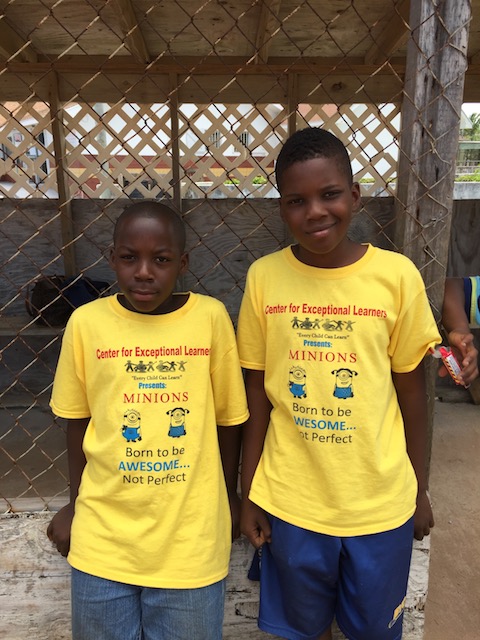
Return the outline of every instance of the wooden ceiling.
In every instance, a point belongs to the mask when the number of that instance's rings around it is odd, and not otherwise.
[[[131,102],[161,102],[174,95],[179,102],[211,103],[266,102],[333,102],[338,104],[352,102],[396,102],[401,99],[406,60],[406,45],[409,35],[410,0],[165,0],[0,0],[0,100],[48,100],[54,86],[59,101],[115,102],[124,99]],[[472,0],[472,16],[468,49],[469,65],[465,85],[464,101],[480,102],[480,58],[480,0]]]

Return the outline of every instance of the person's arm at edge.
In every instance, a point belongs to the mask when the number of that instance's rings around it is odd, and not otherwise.
[[[70,501],[55,514],[47,528],[47,536],[54,544],[64,558],[68,555],[70,544],[70,531],[75,509],[75,502],[78,495],[82,475],[86,462],[85,456],[83,450],[83,441],[86,429],[89,422],[89,418],[82,419],[69,419],[67,423],[67,452],[69,472],[70,496]]]
[[[431,529],[434,525],[434,520],[428,492],[427,464],[428,416],[425,374],[423,361],[416,369],[408,373],[391,373],[396,390],[399,404],[403,418],[407,447],[407,451],[417,479],[418,488],[414,521],[414,537],[418,540],[422,540],[424,536],[429,534]]]
[[[268,427],[272,406],[267,397],[264,386],[264,371],[254,370],[246,370],[245,383],[250,416],[243,428],[243,438],[241,472],[242,507],[241,522],[241,531],[247,537],[254,547],[258,548],[271,539],[271,529],[267,516],[263,510],[249,499],[250,487],[263,450],[264,442]]]
[[[442,324],[446,331],[449,344],[452,348],[457,349],[461,357],[462,378],[465,386],[467,386],[479,375],[478,366],[478,352],[474,344],[474,337],[470,330],[468,319],[465,309],[465,295],[464,291],[463,278],[459,278],[447,277],[445,281],[445,288],[442,312]],[[441,367],[439,373],[443,378],[447,373],[445,367]]]
[[[230,507],[232,522],[232,541],[240,536],[240,500],[238,494],[239,466],[242,432],[242,426],[227,426],[229,427],[218,426],[217,429],[219,446],[226,486]]]

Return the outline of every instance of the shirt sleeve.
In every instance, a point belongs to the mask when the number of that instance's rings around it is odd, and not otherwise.
[[[247,274],[246,285],[240,308],[237,331],[237,341],[241,366],[247,369],[260,370],[265,370],[266,362],[266,331],[264,315],[261,311],[261,303],[259,299],[259,293],[261,289],[256,282],[256,266],[255,263],[250,268]]]
[[[246,421],[249,415],[247,404],[244,382],[240,364],[233,325],[227,311],[223,306],[214,321],[211,378],[215,407],[216,421],[219,426],[233,426],[241,424]]]
[[[407,373],[412,371],[418,366],[430,349],[442,341],[430,306],[421,275],[413,264],[409,261],[402,273],[399,295],[400,305],[400,310],[390,341],[389,350],[392,371],[399,373]]]
[[[82,355],[83,351],[80,338],[75,339],[75,311],[68,321],[63,338],[60,354],[55,374],[50,406],[54,414],[60,417],[71,419],[87,418],[91,416],[86,389]]]

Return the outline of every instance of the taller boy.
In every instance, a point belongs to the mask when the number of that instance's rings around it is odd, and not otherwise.
[[[256,261],[250,268],[239,319],[238,338],[241,364],[246,370],[246,386],[251,416],[244,430],[242,530],[256,547],[263,545],[259,626],[268,632],[294,640],[330,639],[333,617],[350,640],[399,640],[413,537],[423,538],[433,525],[425,467],[427,407],[422,361],[429,348],[440,341],[421,276],[407,257],[351,241],[346,234],[353,213],[360,205],[359,185],[354,183],[348,153],[340,140],[325,130],[309,128],[295,133],[283,146],[275,166],[281,213],[297,244]]]

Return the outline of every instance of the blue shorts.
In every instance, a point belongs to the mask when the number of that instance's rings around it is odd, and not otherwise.
[[[335,618],[341,630],[349,640],[400,640],[402,633],[403,612],[407,587],[413,540],[413,518],[399,528],[378,534],[341,538],[322,534],[299,528],[270,515],[272,530],[272,541],[262,547],[260,577],[260,608],[258,625],[262,630],[289,640],[316,640],[332,623]]]

